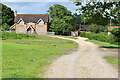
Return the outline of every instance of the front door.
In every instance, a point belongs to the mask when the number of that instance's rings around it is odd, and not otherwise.
[[[31,34],[32,30],[30,27],[27,29],[27,33],[30,34]]]
[[[31,25],[27,30],[28,35],[29,34],[34,33],[34,30]]]

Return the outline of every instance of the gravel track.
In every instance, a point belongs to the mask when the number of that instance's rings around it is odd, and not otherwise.
[[[86,40],[86,38],[78,37],[78,39],[74,39],[59,37],[56,38],[58,38],[72,40],[78,43],[79,45],[77,49],[78,50],[76,50],[70,54],[64,55],[60,57],[54,61],[53,62],[50,66],[48,70],[46,71],[45,78],[118,78],[118,70],[116,69],[111,65],[104,60],[103,57],[106,52],[103,50],[99,48],[99,46],[89,42],[84,41]],[[57,36],[53,36],[55,37]]]

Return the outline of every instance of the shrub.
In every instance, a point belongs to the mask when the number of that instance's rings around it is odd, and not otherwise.
[[[87,31],[90,31],[96,33],[105,32],[109,31],[107,29],[107,27],[101,26],[99,27],[95,24],[90,24],[92,25],[88,26]]]
[[[109,31],[111,32],[111,33],[117,37],[120,37],[120,28],[115,28]]]
[[[5,24],[2,24],[2,28],[3,30],[7,30],[7,32],[10,28],[10,27],[7,23],[3,23]]]
[[[98,29],[96,24],[90,24],[92,25],[88,26],[87,31],[92,31],[90,32],[98,33],[99,29]]]
[[[2,40],[11,39],[22,39],[23,38],[28,39],[32,39],[37,38],[37,37],[33,35],[23,34],[11,33],[6,32],[2,32]]]
[[[111,34],[107,36],[106,41],[112,44],[118,44],[117,38],[113,35]]]
[[[81,32],[83,33],[80,33],[81,38],[82,37],[86,37],[86,33],[85,32]]]
[[[82,37],[85,37],[92,40],[96,40],[104,42],[112,43],[113,44],[118,44],[118,38],[116,37],[112,34],[108,35],[107,33],[103,32],[97,34],[93,33],[87,33],[83,32],[79,35]]]

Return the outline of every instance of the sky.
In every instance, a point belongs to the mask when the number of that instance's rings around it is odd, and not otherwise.
[[[55,4],[60,4],[66,7],[67,7],[67,9],[71,11],[73,13],[78,13],[76,10],[78,7],[74,5],[72,1],[66,1],[68,0],[61,1],[63,0],[57,0],[55,3],[55,0],[49,1],[47,3],[47,0],[43,1],[40,1],[36,2],[38,1],[32,2],[34,0],[29,1],[31,0],[28,1],[30,2],[23,2],[19,0],[9,0],[1,2],[6,5],[7,5],[7,6],[12,8],[12,10],[16,10],[18,14],[46,14],[49,7],[54,5]]]

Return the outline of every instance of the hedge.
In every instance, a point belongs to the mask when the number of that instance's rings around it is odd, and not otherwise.
[[[34,39],[37,38],[37,37],[33,35],[23,34],[11,33],[5,32],[1,32],[1,34],[2,40],[11,39],[21,39],[23,38],[28,39],[32,39],[30,38]]]
[[[91,40],[96,40],[104,42],[107,42],[113,44],[118,44],[118,38],[116,37],[112,34],[108,35],[107,33],[102,32],[97,34],[93,33],[87,33],[83,32],[79,35],[82,37],[85,37]]]

